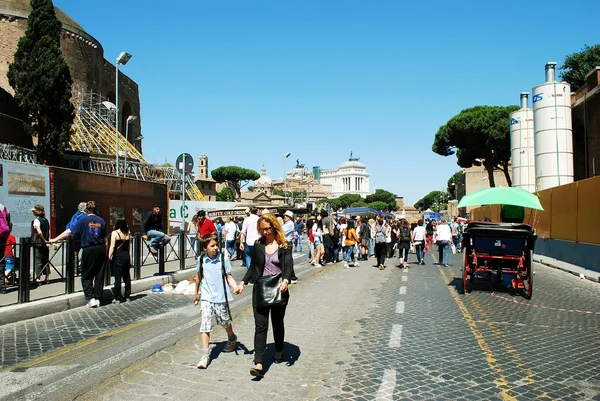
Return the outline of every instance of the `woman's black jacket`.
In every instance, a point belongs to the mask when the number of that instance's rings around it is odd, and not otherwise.
[[[254,283],[262,276],[264,271],[266,258],[264,238],[261,238],[255,242],[253,250],[251,265],[250,266],[242,280],[245,284]],[[283,279],[287,279],[289,283],[294,275],[295,277],[293,263],[292,250],[289,246],[286,248],[280,247],[278,251],[278,256],[279,260],[282,264]]]

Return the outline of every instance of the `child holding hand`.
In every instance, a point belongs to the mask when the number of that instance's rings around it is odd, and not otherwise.
[[[201,238],[201,245],[204,252],[198,260],[194,302],[200,302],[202,315],[200,328],[202,348],[200,361],[197,366],[198,369],[206,369],[210,363],[209,347],[213,316],[218,324],[224,327],[228,336],[228,340],[223,352],[231,352],[235,350],[237,343],[237,337],[234,333],[232,326],[227,303],[232,297],[230,287],[235,289],[235,294],[239,293],[236,282],[233,277],[229,258],[223,256],[219,249],[217,235],[211,234]],[[202,288],[201,295],[197,295],[200,284]],[[225,280],[230,286],[224,285]]]

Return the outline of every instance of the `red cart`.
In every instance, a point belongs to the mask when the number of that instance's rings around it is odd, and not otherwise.
[[[533,288],[532,257],[536,237],[530,225],[513,223],[472,222],[467,225],[463,237],[464,264],[463,269],[463,291],[468,292],[468,281],[471,281],[471,287],[476,274],[485,272],[495,274],[497,284],[507,280],[511,285],[513,289],[521,291],[525,299],[531,299]]]

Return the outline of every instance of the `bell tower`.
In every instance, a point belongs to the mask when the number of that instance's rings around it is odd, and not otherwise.
[[[199,158],[198,167],[198,178],[201,179],[207,179],[208,177],[208,158],[203,152]]]

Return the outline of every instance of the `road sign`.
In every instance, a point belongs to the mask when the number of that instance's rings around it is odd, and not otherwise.
[[[183,173],[184,169],[184,158],[185,160],[185,172],[190,174],[194,166],[193,158],[190,154],[186,153],[182,153],[177,159],[175,165],[177,170],[181,173]]]

